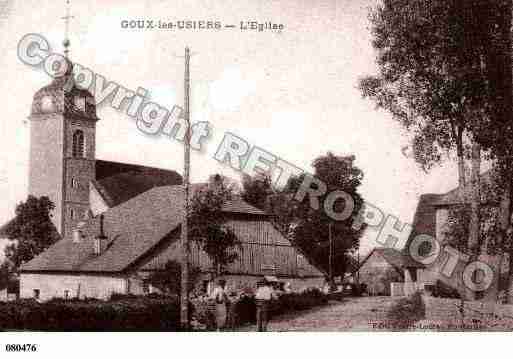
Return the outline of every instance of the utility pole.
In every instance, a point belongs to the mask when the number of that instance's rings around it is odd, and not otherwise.
[[[333,279],[333,271],[332,267],[333,263],[333,248],[332,229],[332,223],[329,223],[328,227],[329,229],[329,292],[332,292],[334,286]]]
[[[359,291],[359,283],[360,285],[359,276],[360,260],[360,254],[359,247],[358,245],[357,252],[357,264],[356,281]]]
[[[190,91],[189,64],[190,55],[188,46],[185,49],[185,63],[184,86],[184,113],[186,125],[186,130],[184,152],[184,173],[183,177],[184,197],[184,214],[181,229],[181,248],[182,252],[181,271],[181,304],[180,318],[182,330],[189,330],[189,251],[188,228],[189,206],[189,184],[190,162],[190,121],[189,98]]]

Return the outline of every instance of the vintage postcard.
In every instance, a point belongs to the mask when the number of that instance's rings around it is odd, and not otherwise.
[[[513,129],[512,2],[505,0],[321,0],[313,1],[201,0],[153,1],[145,0],[0,0],[0,47],[2,114],[0,145],[0,329],[7,335],[20,332],[185,332],[333,332],[483,332],[513,330]],[[38,342],[4,340],[0,353],[39,352]]]

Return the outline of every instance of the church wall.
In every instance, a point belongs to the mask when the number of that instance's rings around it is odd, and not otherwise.
[[[93,160],[70,159],[66,159],[66,196],[64,216],[66,215],[63,232],[63,237],[68,238],[78,223],[83,220],[85,212],[89,209],[89,188],[90,182],[93,178],[95,169]]]
[[[63,186],[62,188],[63,176],[63,118],[59,115],[52,115],[54,116],[42,117],[31,120],[30,141],[29,187],[29,194],[36,196],[48,196],[55,205],[52,219],[59,233],[61,233],[61,222]]]
[[[68,120],[65,131],[66,133],[65,156],[65,197],[64,214],[65,218],[63,232],[63,237],[69,237],[76,226],[78,222],[82,221],[85,213],[89,208],[89,186],[91,181],[95,179],[95,123],[90,121],[73,118]],[[76,158],[72,157],[72,143],[73,133],[78,130],[84,131],[84,158]]]
[[[75,131],[79,129],[84,132],[85,159],[95,160],[95,151],[96,147],[95,140],[95,123],[88,120],[83,120],[72,118],[74,119],[69,119],[66,131],[66,135],[69,140],[70,138],[70,143],[65,152],[67,158],[72,157],[72,149],[71,142],[72,136]]]
[[[85,203],[83,204],[89,204],[89,187],[90,181],[94,179],[93,177],[95,169],[94,161],[90,160],[67,159],[66,184],[67,189],[66,194],[66,201]],[[75,185],[71,184],[73,179],[75,180]]]
[[[40,300],[45,301],[54,298],[65,298],[65,291],[68,291],[69,298],[73,298],[79,295],[81,299],[85,297],[103,299],[108,299],[112,293],[127,293],[127,282],[126,278],[119,276],[80,274],[43,274],[21,273],[20,278],[20,298],[34,298],[34,289],[39,289],[40,293]]]

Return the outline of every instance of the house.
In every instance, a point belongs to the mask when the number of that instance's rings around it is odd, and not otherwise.
[[[70,298],[75,297],[91,297],[105,299],[114,293],[133,294],[144,294],[148,292],[148,276],[155,271],[162,270],[168,261],[180,259],[180,231],[183,214],[183,187],[179,185],[155,187],[79,224],[71,236],[62,239],[34,259],[24,264],[20,270],[20,294],[22,298],[33,297],[44,300],[56,297]],[[238,255],[236,261],[228,266],[223,276],[229,288],[235,290],[255,285],[257,280],[266,275],[273,275],[281,280],[290,282],[294,289],[323,283],[323,274],[308,262],[294,246],[272,225],[269,215],[255,208],[238,198],[234,198],[225,204],[222,210],[230,227],[242,243],[241,248],[234,248]],[[208,256],[196,244],[191,245],[191,264],[200,268],[203,280],[208,280],[214,269]],[[193,192],[205,185],[194,185]]]
[[[365,284],[367,291],[370,295],[406,295],[411,294],[416,291],[418,285],[417,283],[418,275],[424,266],[420,263],[414,260],[404,252],[396,250],[392,248],[384,248],[376,247],[361,261],[357,273],[359,284]]]
[[[422,234],[428,235],[435,239],[440,243],[444,243],[446,239],[448,222],[450,213],[462,204],[459,198],[459,187],[442,194],[424,194],[420,196],[416,211],[412,225],[413,229],[405,248],[409,249],[413,240],[417,235]],[[467,263],[461,260],[459,260],[451,276],[445,275],[443,269],[449,259],[449,255],[442,250],[441,253],[434,262],[426,266],[419,272],[419,280],[425,285],[434,285],[439,281],[448,286],[458,291],[463,296],[465,292],[465,288],[462,282],[462,273]],[[493,255],[481,254],[477,259],[488,264],[492,269],[494,273],[493,281],[487,290],[478,294],[478,298],[485,300],[496,301],[499,288],[499,277],[503,276],[506,269],[504,265],[508,262],[506,259],[501,267],[499,255]],[[481,204],[488,208],[497,209],[499,205],[498,200],[494,194],[492,188],[492,171],[487,171],[481,175]],[[487,243],[482,243],[482,250],[486,247]]]

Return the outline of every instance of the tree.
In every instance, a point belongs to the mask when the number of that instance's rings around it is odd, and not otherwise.
[[[220,175],[216,175],[213,182],[208,187],[198,190],[194,195],[191,202],[190,225],[190,236],[191,240],[197,242],[203,251],[205,251],[213,263],[217,275],[221,274],[224,267],[237,259],[238,255],[233,249],[238,246],[240,246],[240,242],[231,228],[226,224],[227,219],[222,210],[223,205],[233,197],[233,190],[226,183]]]
[[[4,260],[0,266],[0,290],[2,290],[8,287],[9,283],[13,280],[12,270],[10,267],[9,262]]]
[[[359,241],[364,230],[363,226],[358,230],[353,229],[354,215],[342,221],[335,220],[326,213],[323,205],[328,195],[334,191],[342,191],[348,194],[352,199],[354,207],[351,213],[358,213],[363,205],[363,199],[358,191],[364,174],[354,163],[355,159],[354,155],[346,156],[337,156],[329,152],[315,159],[313,164],[315,177],[325,183],[327,187],[327,193],[319,198],[321,204],[318,210],[311,208],[308,196],[302,202],[294,204],[294,217],[292,221],[291,240],[317,264],[329,273],[330,231],[333,242],[333,275],[344,275],[346,271],[348,254],[356,250],[359,246]],[[296,193],[303,180],[305,175],[291,179],[285,191],[289,193]],[[341,213],[350,204],[339,198],[333,205],[335,213]]]
[[[504,91],[491,80],[500,80],[501,70],[497,70],[497,58],[504,58],[503,52],[511,49],[504,47],[504,23],[500,13],[504,11],[504,1],[484,0],[435,0],[427,2],[422,0],[385,0],[371,15],[374,47],[378,53],[379,75],[365,78],[359,82],[363,96],[374,100],[378,106],[387,110],[412,134],[412,147],[416,162],[425,170],[442,161],[445,156],[455,150],[458,161],[458,178],[461,203],[470,203],[471,211],[467,246],[473,260],[477,257],[480,225],[480,170],[481,148],[490,149],[490,134],[497,129],[490,125],[497,118],[498,108],[503,109]],[[466,155],[472,158],[471,185],[466,181],[465,160]]]
[[[42,252],[61,238],[51,220],[51,212],[55,206],[48,197],[44,196],[39,198],[29,195],[26,201],[17,205],[15,212],[15,217],[8,225],[6,229],[7,237],[12,243],[5,248],[5,252],[6,258],[12,262],[15,268],[18,268],[21,264],[30,260]]]
[[[259,209],[264,210],[268,210],[269,206],[269,197],[275,193],[270,176],[264,175],[260,175],[255,177],[251,177],[244,174],[242,181],[243,186],[241,195],[243,200]]]
[[[181,267],[180,263],[173,261],[168,261],[164,266],[163,270],[156,271],[152,273],[148,279],[148,282],[155,287],[166,293],[171,294],[179,294],[181,286]],[[193,289],[200,275],[200,270],[196,267],[192,267],[194,268],[190,268],[189,275],[189,291]]]
[[[271,177],[268,175],[262,174],[252,177],[244,175],[242,180],[243,186],[241,196],[245,201],[267,213],[272,215],[271,219],[276,228],[282,232],[286,236],[288,236],[291,226],[294,221],[298,203],[293,200],[294,194],[286,184],[285,188],[279,189],[273,187]]]

